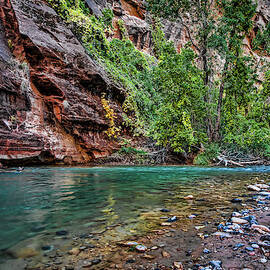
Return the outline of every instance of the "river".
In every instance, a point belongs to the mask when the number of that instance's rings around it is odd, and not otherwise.
[[[244,168],[212,168],[185,166],[159,166],[157,167],[93,167],[89,168],[81,167],[66,168],[52,167],[27,168],[21,172],[0,173],[0,245],[1,255],[0,264],[11,258],[7,255],[9,250],[17,250],[31,243],[37,251],[36,257],[40,260],[44,253],[44,246],[50,246],[54,249],[68,250],[75,238],[88,239],[105,242],[112,241],[119,241],[135,235],[141,235],[158,226],[161,208],[168,208],[179,213],[185,218],[190,214],[205,212],[214,207],[223,211],[227,207],[226,203],[234,194],[238,194],[244,186],[258,179],[270,180],[270,167],[263,166]],[[193,204],[183,198],[189,194],[193,195],[195,199]]]

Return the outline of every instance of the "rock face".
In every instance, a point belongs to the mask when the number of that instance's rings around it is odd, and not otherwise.
[[[61,163],[69,164],[78,163],[86,163],[97,158],[109,155],[113,150],[118,148],[118,144],[104,133],[109,127],[109,121],[105,118],[106,113],[102,106],[101,97],[104,92],[117,116],[117,125],[121,124],[122,106],[125,95],[119,86],[111,82],[103,69],[88,56],[80,43],[69,28],[55,12],[48,6],[44,0],[1,0],[0,5],[0,163],[6,164]],[[129,37],[138,49],[148,53],[152,53],[151,19],[145,8],[145,0],[84,0],[92,13],[97,16],[101,16],[103,8],[108,7],[112,8],[115,16],[113,22],[116,29],[111,38],[122,38],[116,22],[120,19],[124,21]],[[165,36],[173,42],[179,51],[189,41],[187,33],[181,25],[163,20]],[[252,35],[245,40],[246,51],[251,53],[251,42],[257,31],[268,23],[270,16],[269,11],[270,4],[269,0],[258,0],[258,13],[254,19],[256,23]]]
[[[101,96],[103,92],[110,100],[110,104],[117,116],[117,121],[121,122],[121,104],[124,99],[124,93],[109,80],[105,72],[85,53],[84,49],[73,34],[51,8],[46,5],[44,1],[3,0],[0,4],[0,104],[0,162],[6,163],[68,163],[85,163],[99,157],[107,156],[113,149],[117,148],[117,144],[104,133],[109,127],[109,122],[106,118],[101,102]]]

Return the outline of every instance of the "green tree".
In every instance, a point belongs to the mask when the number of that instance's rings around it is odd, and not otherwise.
[[[229,72],[234,66],[234,64],[242,54],[241,48],[243,39],[250,29],[252,25],[252,18],[255,13],[256,7],[251,0],[221,0],[217,1],[207,0],[184,0],[180,1],[168,0],[148,0],[148,8],[156,15],[173,20],[181,24],[185,29],[188,34],[190,41],[192,47],[196,53],[199,60],[199,67],[202,71],[204,84],[206,89],[204,97],[204,101],[208,104],[206,117],[208,137],[210,141],[218,141],[220,138],[220,132],[223,103],[225,92],[225,85]]]

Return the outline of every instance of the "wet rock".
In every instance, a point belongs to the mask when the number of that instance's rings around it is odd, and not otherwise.
[[[92,244],[87,244],[86,247],[92,249],[92,248],[96,248],[96,246]]]
[[[238,212],[233,212],[232,215],[232,217],[241,217],[243,215]]]
[[[84,268],[87,268],[92,266],[92,261],[88,260],[84,260],[82,264],[83,269]]]
[[[68,231],[64,230],[59,230],[61,231],[57,231],[56,234],[58,236],[64,236],[68,235]]]
[[[194,196],[193,195],[189,195],[185,197],[184,198],[184,199],[189,200],[193,200],[194,198]]]
[[[222,232],[217,232],[212,235],[218,236],[222,238],[230,238],[233,236],[228,233]]]
[[[146,252],[147,251],[147,247],[143,245],[136,245],[135,249],[140,252]]]
[[[68,254],[77,256],[80,252],[80,249],[76,247],[68,251]]]
[[[239,248],[244,247],[244,244],[240,243],[239,243],[237,244],[233,247],[234,252],[235,251],[239,249]]]
[[[155,259],[155,256],[147,254],[143,255],[143,258],[146,259],[150,260]]]
[[[260,237],[260,240],[263,241],[269,241],[270,243],[270,234],[266,235],[264,235]]]
[[[129,264],[135,263],[137,261],[133,258],[131,258],[127,260],[126,263]]]
[[[256,188],[257,187],[261,189],[266,189],[270,188],[270,186],[265,184],[256,184]]]
[[[166,212],[170,212],[170,210],[165,208],[161,209],[160,211],[165,213]]]
[[[177,269],[183,270],[184,268],[182,263],[180,262],[175,262],[174,261],[173,266]]]
[[[233,203],[241,203],[242,201],[243,200],[239,198],[235,198],[230,201]]]
[[[161,223],[161,226],[171,226],[172,224],[168,222],[165,222]]]
[[[208,249],[206,247],[203,251],[204,254],[210,254],[212,252]]]
[[[209,262],[211,263],[209,264],[213,267],[214,267],[215,270],[221,270],[222,268],[222,262],[217,260],[213,260]]]
[[[48,252],[53,250],[54,248],[54,246],[52,245],[44,245],[46,246],[42,246],[41,248],[43,251],[47,251]]]
[[[260,246],[256,244],[252,244],[251,247],[255,249],[258,249],[259,247]]]
[[[168,252],[164,251],[161,252],[163,253],[161,253],[164,258],[170,258],[171,256]]]
[[[260,232],[261,231],[266,232],[270,232],[270,229],[267,227],[263,225],[252,224],[251,228]]]
[[[140,244],[137,242],[130,241],[125,243],[122,245],[130,247],[134,247]]]
[[[248,188],[248,190],[255,191],[261,191],[261,189],[255,185],[250,185],[246,188]]]
[[[249,222],[247,220],[235,217],[232,217],[231,220],[233,223],[240,224],[245,224]]]
[[[171,222],[169,223],[174,222],[175,222],[179,219],[175,216],[172,217],[167,220],[167,222]]]
[[[250,252],[254,251],[254,248],[250,247],[247,247],[244,249]]]

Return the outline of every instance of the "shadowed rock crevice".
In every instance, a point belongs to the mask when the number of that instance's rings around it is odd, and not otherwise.
[[[104,70],[89,57],[80,43],[71,31],[56,13],[42,1],[3,0],[0,7],[0,18],[3,24],[4,35],[0,35],[1,47],[5,44],[6,52],[1,53],[1,58],[5,58],[6,63],[0,62],[0,80],[1,84],[0,95],[0,111],[2,118],[0,129],[1,138],[0,147],[0,161],[7,164],[23,163],[86,163],[95,158],[107,156],[118,147],[117,143],[107,136],[105,132],[110,126],[101,103],[102,92],[111,98],[111,103],[118,117],[117,122],[121,124],[122,103],[125,97],[121,89],[112,83]],[[7,70],[8,61],[14,61],[10,51],[17,59],[18,65]],[[19,70],[19,65],[23,65],[23,70]]]

